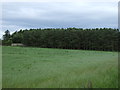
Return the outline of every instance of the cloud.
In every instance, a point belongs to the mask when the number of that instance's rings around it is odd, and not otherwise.
[[[49,27],[56,28],[78,27],[87,28],[104,27],[108,27],[117,28],[117,2],[116,2],[112,0],[108,0],[111,2],[103,2],[99,0],[89,0],[91,1],[85,0],[86,1],[80,0],[69,0],[71,1],[64,0],[67,2],[58,2],[53,0],[50,2],[33,2],[18,2],[5,2],[3,3],[2,14],[3,15],[2,20],[3,21],[2,25],[3,29],[2,32],[8,29],[9,30],[12,32],[23,28],[45,28]]]

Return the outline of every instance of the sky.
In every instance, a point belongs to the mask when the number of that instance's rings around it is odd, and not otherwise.
[[[2,24],[0,24],[0,33],[0,39],[6,30],[8,30],[12,33],[21,29],[40,28],[67,28],[71,27],[82,28],[105,28],[103,27],[110,28],[118,28],[118,0],[38,0],[40,1],[36,0],[18,0],[17,2],[13,0],[5,0],[1,2],[0,3],[1,5],[2,3],[2,10],[0,10],[2,13],[0,16],[0,22],[2,22]]]

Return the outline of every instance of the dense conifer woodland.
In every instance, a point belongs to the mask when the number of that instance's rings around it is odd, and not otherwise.
[[[33,47],[50,48],[70,49],[90,50],[110,51],[118,51],[120,47],[119,46],[120,37],[120,33],[118,29],[106,28],[96,28],[92,29],[74,28],[49,28],[43,29],[39,28],[41,29],[36,29],[22,30],[14,32],[11,36],[9,30],[6,30],[4,35],[3,36],[3,40],[2,44],[5,45],[10,45],[12,43],[21,43],[25,45],[26,46]]]

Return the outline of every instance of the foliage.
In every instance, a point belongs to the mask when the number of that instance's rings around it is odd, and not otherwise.
[[[3,35],[3,39],[6,40],[6,41],[10,39],[10,32],[11,31],[7,30],[5,31],[5,35]]]
[[[17,43],[22,43],[23,37],[22,31],[21,29],[18,33],[17,31],[13,33],[11,37],[12,37],[12,42]]]
[[[4,35],[3,36],[2,45],[7,45],[8,46],[12,44],[12,42],[10,32],[9,30],[6,30]]]
[[[9,40],[2,40],[2,45],[9,46],[13,43],[12,42],[9,38]]]
[[[67,29],[59,28],[55,28],[57,29],[52,28],[49,28],[45,29],[39,29],[21,30],[19,31],[14,33],[12,36],[13,36],[12,41],[15,42],[20,42],[26,45],[26,46],[30,46],[46,48],[54,48],[71,49],[77,49],[90,50],[94,50],[111,51],[117,51],[118,49],[118,44],[120,33],[118,29],[104,28],[89,29],[75,28],[65,28]]]

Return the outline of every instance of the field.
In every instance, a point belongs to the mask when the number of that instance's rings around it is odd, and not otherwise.
[[[44,48],[16,47],[10,47],[4,46],[3,49],[3,76],[3,88],[87,88],[90,84],[92,88],[117,88],[118,86],[118,52],[96,51],[79,50],[55,49]]]

